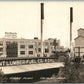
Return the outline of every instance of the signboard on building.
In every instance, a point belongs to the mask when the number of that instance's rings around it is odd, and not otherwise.
[[[5,38],[12,39],[16,39],[17,37],[17,33],[15,32],[5,32]]]

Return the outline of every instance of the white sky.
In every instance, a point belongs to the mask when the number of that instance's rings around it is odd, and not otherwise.
[[[78,1],[71,1],[73,2],[69,1],[65,2],[66,1],[61,2],[60,0],[60,2],[56,1],[55,2],[49,1],[51,2],[46,1],[45,3],[44,1],[44,25],[43,29],[44,33],[43,32],[44,39],[53,38],[55,38],[60,39],[61,45],[66,46],[64,47],[69,47],[69,37],[70,31],[69,33],[70,27],[70,7],[73,7],[73,14],[74,12],[73,17],[73,42],[75,37],[76,39],[77,35],[77,30],[80,28],[84,28],[84,2],[80,1],[76,2]],[[5,2],[0,2],[0,37],[4,37],[6,31],[7,32],[17,32],[18,36],[19,37],[23,37],[29,39],[34,39],[32,38],[36,37],[40,38],[40,23],[41,25],[40,20],[40,3],[41,3],[40,1],[36,2],[38,1],[33,2],[32,0],[32,2],[28,1],[20,2],[22,1],[18,2],[14,2],[16,1],[9,2],[9,1],[7,2],[3,1]]]

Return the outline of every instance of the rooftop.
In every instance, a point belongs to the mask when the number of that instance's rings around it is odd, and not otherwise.
[[[84,30],[83,28],[81,28],[76,31],[83,30]]]

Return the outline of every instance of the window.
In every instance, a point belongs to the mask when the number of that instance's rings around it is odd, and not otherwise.
[[[41,48],[38,48],[38,52],[41,52]]]
[[[7,45],[11,43],[10,41],[7,41],[6,44]]]
[[[4,51],[3,50],[3,48],[0,48],[0,52]]]
[[[42,45],[41,44],[41,42],[38,42],[38,46]]]
[[[0,42],[1,47],[3,44],[3,42]]]
[[[33,48],[33,45],[29,45],[29,48]]]
[[[51,45],[53,45],[52,41],[50,44]]]
[[[40,54],[37,54],[37,57],[40,57]]]
[[[25,54],[25,51],[20,51],[20,54],[23,55]]]
[[[55,53],[55,51],[52,51],[52,53]]]
[[[20,48],[25,48],[25,45],[20,45]]]
[[[29,54],[33,54],[33,51],[29,51]]]
[[[84,60],[84,56],[83,54],[83,58]]]
[[[47,57],[47,54],[44,54],[44,57]]]
[[[2,53],[0,53],[0,56],[4,54]]]
[[[48,53],[49,51],[49,49],[45,49],[45,53]]]

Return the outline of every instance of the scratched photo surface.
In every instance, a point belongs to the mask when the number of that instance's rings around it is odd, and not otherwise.
[[[84,7],[84,1],[0,1],[0,51],[0,82],[3,83],[83,83],[84,81],[84,54],[84,11],[83,13]]]

